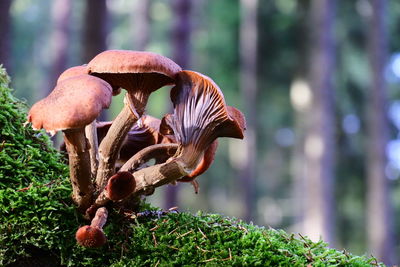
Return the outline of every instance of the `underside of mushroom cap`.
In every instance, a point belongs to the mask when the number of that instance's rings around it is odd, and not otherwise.
[[[81,75],[69,78],[58,83],[54,90],[45,98],[34,104],[30,110],[28,116],[28,122],[31,122],[34,129],[39,129],[43,128],[49,132],[55,132],[60,130],[81,128],[90,123],[97,118],[101,110],[109,107],[111,102],[112,92],[111,86],[106,82],[96,77],[88,75]]]
[[[105,80],[110,83],[113,87],[119,86],[129,91],[142,90],[149,90],[151,92],[165,85],[172,84],[174,83],[174,77],[182,69],[174,62],[166,57],[150,52],[123,50],[108,50],[99,54],[89,62],[88,67],[89,73]]]
[[[182,158],[186,157],[190,158],[187,162],[192,168],[196,166],[201,155],[216,138],[221,137],[243,138],[243,132],[245,128],[245,122],[243,114],[236,109],[226,106],[222,92],[216,84],[208,77],[199,73],[191,71],[182,71],[177,76],[177,81],[176,85],[171,91],[171,99],[174,105],[174,113],[164,117],[161,129],[168,132],[168,129],[172,130],[177,140],[184,147]]]
[[[208,77],[199,73],[191,71],[183,71],[178,74],[177,84],[171,91],[171,99],[174,104],[174,113],[164,117],[164,121],[172,130],[178,142],[184,145],[193,144],[203,149],[207,147],[218,137],[222,137],[243,138],[243,132],[245,128],[244,116],[240,111],[232,107],[226,105],[222,92],[218,86]],[[161,129],[169,128],[162,124]]]
[[[110,83],[113,88],[120,87],[126,89],[129,93],[130,102],[135,108],[139,116],[143,114],[150,93],[166,85],[175,84],[175,76],[181,69],[176,63],[166,57],[150,52],[123,50],[108,50],[99,54],[89,62],[88,67],[90,74],[101,78]]]

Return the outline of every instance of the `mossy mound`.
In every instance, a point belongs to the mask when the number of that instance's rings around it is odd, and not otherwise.
[[[4,69],[0,70],[0,266],[189,266],[199,265],[220,266],[305,266],[309,264],[316,266],[369,266],[377,263],[375,259],[357,256],[327,248],[323,242],[313,243],[306,238],[296,237],[281,231],[261,228],[217,215],[178,213],[171,213],[164,216],[145,216],[135,219],[129,219],[112,211],[104,232],[108,235],[108,243],[100,249],[88,249],[77,246],[73,236],[79,225],[86,224],[76,212],[70,197],[71,191],[68,179],[68,169],[61,157],[51,146],[47,136],[23,126],[26,116],[26,106],[12,96],[8,85],[9,81]]]

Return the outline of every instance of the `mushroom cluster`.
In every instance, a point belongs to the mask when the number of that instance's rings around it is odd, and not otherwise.
[[[80,227],[76,234],[78,244],[88,247],[100,247],[107,241],[102,229],[106,222],[109,209],[128,210],[134,211],[141,196],[152,194],[156,187],[171,183],[182,182],[191,182],[194,186],[197,194],[198,186],[195,178],[205,172],[211,165],[218,145],[217,137],[243,138],[246,126],[244,116],[238,109],[226,105],[222,92],[216,84],[208,77],[196,72],[183,70],[171,60],[163,56],[151,52],[119,50],[109,50],[99,54],[86,65],[73,67],[61,74],[53,91],[45,98],[34,104],[28,113],[28,121],[34,129],[44,129],[53,135],[58,131],[63,131],[65,147],[68,157],[73,201],[85,218],[92,221],[90,225]],[[171,91],[171,98],[174,108],[172,113],[158,119],[144,113],[150,93],[166,85],[174,85]],[[112,97],[121,93],[125,88],[124,107],[114,121],[106,122],[97,121],[100,112],[109,107]],[[150,160],[154,160],[154,164],[150,165]]]

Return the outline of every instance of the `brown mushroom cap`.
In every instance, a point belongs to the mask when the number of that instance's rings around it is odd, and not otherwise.
[[[39,129],[43,128],[49,132],[54,132],[67,129],[81,128],[95,120],[103,108],[108,108],[111,102],[111,96],[112,89],[108,83],[96,77],[88,75],[81,75],[69,78],[58,83],[54,90],[45,98],[34,104],[30,110],[28,116],[28,122],[31,122],[34,129]]]
[[[108,198],[114,201],[117,201],[125,198],[131,194],[134,190],[136,186],[136,184],[135,180],[133,176],[130,172],[124,171],[123,172],[119,172],[112,176],[108,181],[106,188]]]
[[[76,239],[79,245],[90,248],[97,248],[103,246],[106,242],[107,241],[106,237],[104,233],[100,228],[92,226],[86,225],[81,227],[80,227],[76,233]]]
[[[72,77],[81,75],[86,74],[88,74],[88,70],[85,64],[80,66],[76,66],[69,68],[62,73],[61,74],[58,79],[57,82],[58,83],[62,81]]]
[[[243,114],[235,108],[230,108],[226,105],[222,92],[216,84],[208,77],[199,73],[191,71],[183,71],[178,74],[176,86],[171,91],[171,99],[174,104],[174,113],[164,117],[163,122],[169,126],[162,125],[160,128],[164,130],[172,129],[178,143],[182,144],[184,153],[181,157],[189,168],[195,168],[201,158],[203,153],[216,138],[221,137],[243,138],[243,132],[245,128],[245,122]]]
[[[156,73],[173,78],[181,69],[177,64],[168,58],[151,52],[124,50],[108,50],[99,54],[89,62],[88,67],[90,73],[109,73],[113,74],[152,73]]]
[[[88,65],[89,73],[105,80],[111,84],[113,88],[121,87],[127,90],[131,95],[130,99],[140,115],[143,113],[149,94],[154,91],[163,86],[174,83],[175,76],[181,69],[175,62],[163,56],[150,52],[122,50],[108,50],[99,54],[90,61]]]

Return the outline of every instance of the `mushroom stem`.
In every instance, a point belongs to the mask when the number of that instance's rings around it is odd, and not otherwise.
[[[131,172],[136,170],[139,166],[153,158],[157,160],[165,160],[175,154],[179,146],[180,145],[173,143],[168,144],[157,144],[149,146],[141,150],[133,156],[121,167],[120,171],[127,171]]]
[[[133,196],[142,195],[149,191],[157,187],[173,182],[182,177],[186,176],[188,174],[180,163],[174,159],[170,161],[162,164],[158,164],[145,168],[139,170],[133,173],[136,183],[136,187],[132,195]]]
[[[106,135],[100,144],[99,149],[99,165],[96,177],[96,182],[98,190],[102,190],[105,186],[109,177],[113,175],[115,171],[115,164],[119,154],[120,149],[129,131],[134,124],[139,118],[134,115],[131,111],[130,107],[126,103],[124,107],[112,124]]]
[[[73,192],[72,198],[77,205],[79,210],[84,211],[89,207],[92,201],[93,195],[93,186],[91,178],[90,161],[90,156],[89,154],[87,140],[85,136],[84,127],[79,129],[63,130],[64,138],[69,159],[70,178],[72,186]]]
[[[98,165],[98,141],[97,132],[96,121],[93,121],[93,122],[85,127],[85,133],[89,143],[90,147],[89,151],[90,157],[91,172],[91,176],[93,180],[97,177],[96,176]]]
[[[100,229],[102,229],[107,221],[108,213],[107,209],[104,207],[102,207],[97,210],[95,215],[91,222],[91,227],[96,227]]]

